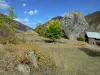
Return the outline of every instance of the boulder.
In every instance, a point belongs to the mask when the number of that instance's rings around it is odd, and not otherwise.
[[[26,64],[18,64],[16,68],[18,71],[24,75],[30,75],[30,67]]]
[[[72,40],[76,40],[79,36],[79,34],[83,33],[81,34],[85,33],[85,32],[89,27],[89,25],[85,19],[84,15],[79,11],[74,11],[76,12],[71,12],[67,13],[61,21],[62,25],[62,27],[66,36],[68,37],[68,39]]]
[[[30,51],[29,53],[29,57],[32,64],[35,69],[39,69],[38,62],[37,61],[37,57],[35,51]]]

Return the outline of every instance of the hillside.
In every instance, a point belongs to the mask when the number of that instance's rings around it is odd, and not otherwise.
[[[32,28],[21,23],[14,20],[11,20],[7,17],[8,16],[0,13],[0,20],[3,20],[1,21],[0,22],[4,21],[2,22],[6,21],[4,22],[9,22],[8,25],[12,23],[17,24],[16,30],[17,29],[21,31],[34,30]]]
[[[96,11],[98,12],[95,12],[86,16],[85,15],[86,20],[88,23],[90,27],[89,26],[89,31],[100,31],[100,11]]]
[[[60,20],[64,17],[60,16],[56,16],[58,17],[55,17],[48,21],[44,24],[42,25],[44,26],[52,20],[56,20],[56,19]]]

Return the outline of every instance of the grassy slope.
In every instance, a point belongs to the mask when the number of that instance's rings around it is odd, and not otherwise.
[[[87,50],[91,50],[90,49],[95,47],[96,50],[97,48],[97,47],[86,44],[81,42],[79,43],[80,42],[75,42],[76,44],[74,45],[71,41],[67,41],[70,43],[64,44],[49,44],[37,43],[41,45],[38,46],[42,46],[40,47],[44,48],[44,52],[47,54],[50,54],[52,59],[55,61],[57,68],[58,69],[54,69],[56,70],[50,74],[53,75],[100,75],[100,70],[99,72],[100,66],[100,57],[98,56],[94,56],[93,58],[93,56],[88,54],[83,51],[82,51],[85,47]]]
[[[20,49],[16,52],[16,50],[14,49],[11,50],[15,50],[10,52],[9,53],[9,48],[8,50],[7,47],[9,47],[11,46],[7,45],[9,46],[0,45],[0,61],[1,65],[0,66],[0,70],[3,72],[0,72],[0,75],[13,75],[11,74],[19,75],[21,75],[17,73],[19,72],[16,72],[12,67],[11,69],[11,65],[14,65],[13,61],[17,60],[13,59],[14,55],[18,54],[17,55],[18,57],[17,59],[18,61],[20,61],[24,60],[24,55],[26,55],[23,53],[27,53],[27,49],[28,51],[31,47],[37,50],[41,58],[41,60],[39,61],[41,65],[45,65],[45,67],[49,66],[47,65],[53,62],[47,62],[49,61],[48,57],[50,57],[56,65],[56,67],[53,71],[47,70],[43,71],[39,70],[41,71],[32,71],[31,75],[40,75],[40,74],[44,75],[44,72],[47,72],[51,74],[49,75],[100,75],[100,48],[96,46],[88,45],[87,43],[76,41],[72,41],[64,39],[60,39],[60,41],[64,41],[66,43],[62,44],[64,43],[55,43],[57,44],[50,43],[46,43],[42,41],[45,40],[38,36],[38,35],[32,36],[27,36],[28,39],[33,38],[33,40],[37,40],[37,39],[41,40],[40,42],[38,41],[32,43],[34,44],[30,44],[30,42],[26,44],[25,43],[21,43],[15,46]],[[20,54],[23,56],[23,59],[21,56],[21,59],[19,58]],[[41,52],[43,53],[41,57]],[[7,62],[5,64],[5,61],[9,61]],[[27,32],[26,32],[26,33],[30,34]],[[12,64],[9,63],[13,62],[12,63]],[[35,37],[36,36],[38,37]],[[5,48],[6,47],[6,50]],[[44,56],[45,55],[47,56]]]
[[[40,50],[45,54],[49,55],[51,58],[55,63],[57,68],[51,72],[52,71],[47,71],[47,72],[52,74],[50,75],[76,75],[74,74],[79,75],[100,75],[99,68],[100,70],[100,49],[99,47],[90,45],[84,42],[74,41],[72,41],[64,39],[60,39],[60,41],[62,41],[66,42],[65,44],[61,43],[54,44],[50,43],[40,42],[35,42],[35,43],[39,48],[40,46]],[[40,39],[42,38],[37,35],[33,36],[27,36],[28,40],[29,39],[35,38],[33,39],[34,41],[38,39],[43,41],[45,39]],[[39,75],[37,72],[36,75]],[[99,55],[95,55],[97,54],[99,53]],[[30,34],[27,32],[26,32],[26,33]],[[31,74],[34,75],[34,74],[35,73]]]

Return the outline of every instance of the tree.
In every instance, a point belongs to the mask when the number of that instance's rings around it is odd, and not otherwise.
[[[45,36],[45,27],[41,24],[43,23],[39,22],[36,24],[37,26],[35,30],[39,35],[40,36]]]
[[[15,12],[14,14],[14,10],[11,6],[9,9],[9,18],[11,19],[15,19],[16,17]]]
[[[62,35],[62,29],[61,24],[59,20],[53,20],[49,22],[46,26],[46,35],[44,35],[48,38],[50,38],[53,42],[57,39],[61,39],[60,38]]]
[[[13,35],[15,32],[15,28],[17,24],[18,23],[14,24],[12,20],[16,18],[15,11],[14,13],[14,9],[15,8],[11,7],[9,9],[9,14],[8,18],[10,18],[10,20],[7,20],[9,21],[5,23],[7,24],[8,23],[9,24],[5,26],[9,26],[7,27],[9,30],[11,35]]]

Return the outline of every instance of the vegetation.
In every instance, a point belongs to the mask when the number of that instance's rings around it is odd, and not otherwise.
[[[9,16],[6,16],[2,14],[0,14],[0,36],[1,40],[0,38],[1,42],[1,43],[6,44],[7,42],[11,43],[15,43],[15,40],[14,35],[16,31],[16,29],[15,29],[18,24],[18,23],[12,20],[16,17],[15,16],[13,8],[9,8]]]
[[[60,38],[62,35],[62,31],[61,24],[59,20],[53,20],[49,22],[46,26],[46,32],[45,36],[48,38],[49,38],[53,41],[57,40],[55,39],[60,39]]]
[[[80,34],[79,37],[80,42],[81,41],[85,41],[85,39],[84,35]]]
[[[39,35],[40,36],[45,36],[45,28],[40,21],[39,23],[38,21],[37,26],[35,30]]]
[[[13,20],[14,18],[15,20],[16,16],[14,12],[14,8],[10,7],[9,10],[9,18]]]

